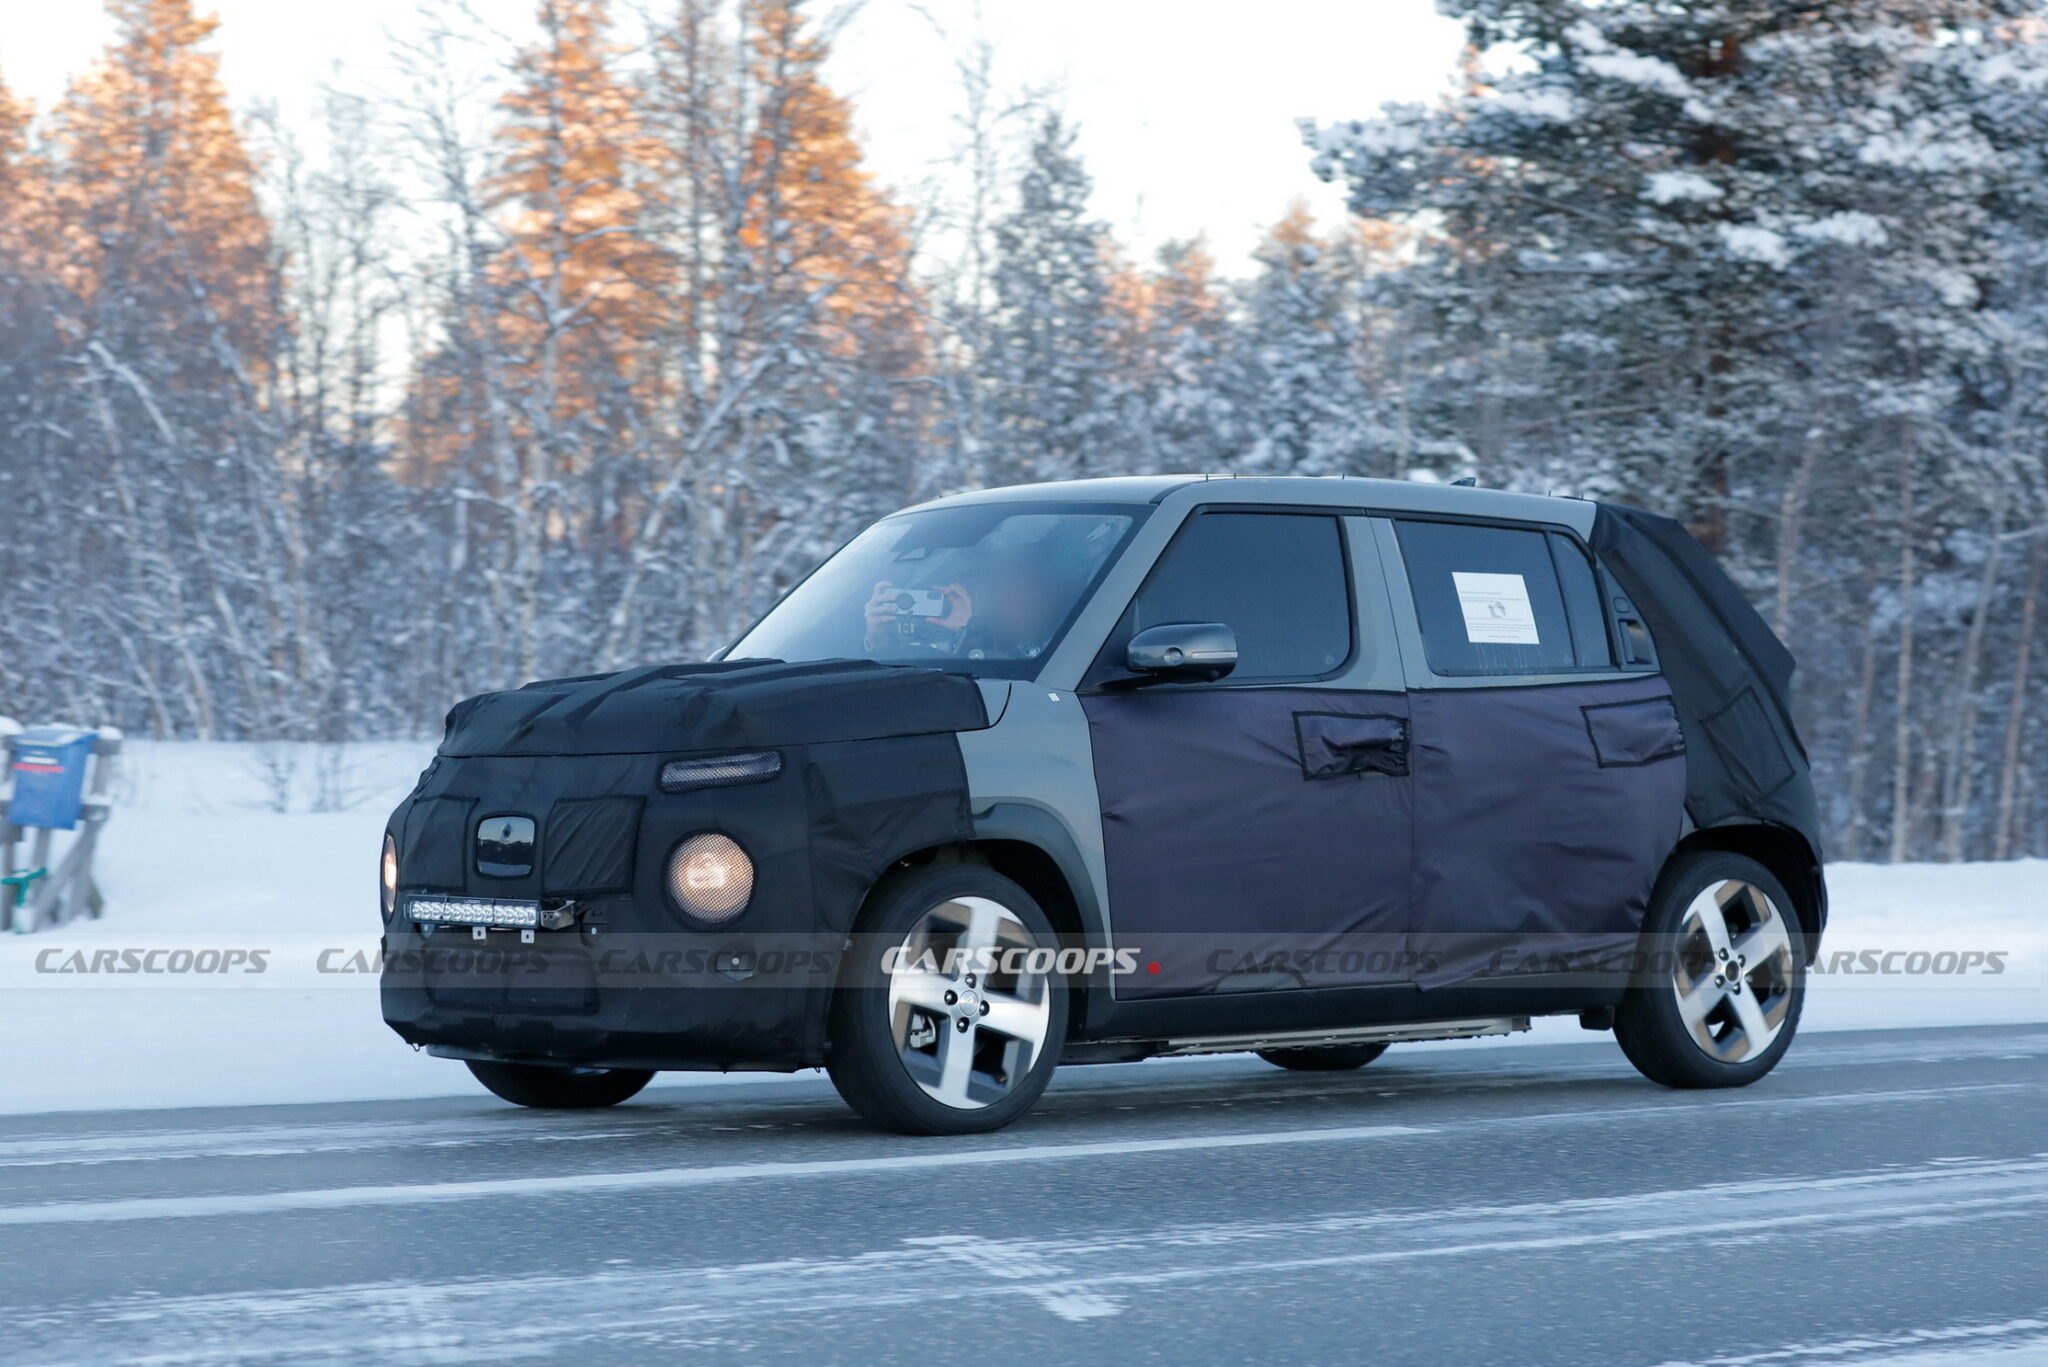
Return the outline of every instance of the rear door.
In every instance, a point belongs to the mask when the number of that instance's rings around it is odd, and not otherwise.
[[[1415,516],[1377,520],[1375,528],[1395,593],[1395,610],[1407,649],[1416,844],[1410,950],[1425,988],[1474,977],[1576,968],[1633,945],[1655,878],[1683,830],[1684,742],[1665,679],[1644,666],[1610,616],[1592,555],[1570,529],[1527,523],[1491,523]]]
[[[1164,997],[1400,981],[1404,975],[1411,824],[1406,701],[1391,611],[1367,519],[1322,512],[1243,508],[1198,511],[1180,528],[1114,629],[1082,689],[1102,810],[1112,932],[1119,947],[1136,950],[1141,971],[1117,984],[1119,997]],[[1240,664],[1223,682],[1132,686],[1122,665],[1125,643],[1138,630],[1174,622],[1222,622],[1237,634]]]

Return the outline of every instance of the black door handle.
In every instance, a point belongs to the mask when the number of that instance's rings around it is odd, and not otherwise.
[[[1351,774],[1377,774],[1399,777],[1409,773],[1409,727],[1407,718],[1391,714],[1357,715],[1330,713],[1297,713],[1295,719],[1300,758],[1305,779],[1325,779]]]

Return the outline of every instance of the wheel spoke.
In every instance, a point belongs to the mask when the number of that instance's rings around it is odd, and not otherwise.
[[[953,980],[945,975],[925,968],[905,967],[899,968],[890,975],[889,986],[892,1006],[906,1003],[935,1012],[943,1012],[949,1009],[944,995],[953,987]]]
[[[1698,922],[1717,960],[1726,958],[1730,947],[1730,937],[1721,892],[1725,888],[1742,886],[1720,883],[1703,890],[1688,907],[1688,918]]]
[[[933,1093],[937,1099],[949,1105],[964,1108],[974,1104],[968,1093],[977,1032],[972,1027],[962,1032],[949,1022],[941,1023],[941,1034],[938,1044],[940,1076]]]
[[[987,999],[988,1011],[979,1021],[980,1027],[1028,1043],[1034,1051],[1042,1043],[1048,1022],[1049,1006],[1044,1000],[1033,1002],[1010,996],[992,996]]]
[[[953,904],[968,911],[968,922],[959,942],[961,947],[976,950],[994,949],[998,942],[998,933],[1007,916],[1003,909],[993,902],[982,898],[964,898]]]
[[[1677,995],[1681,1017],[1688,1028],[1697,1032],[1705,1020],[1728,995],[1726,986],[1717,986],[1709,980],[1687,986],[1681,983]]]
[[[1774,1033],[1768,1023],[1753,993],[1743,992],[1729,997],[1747,1046],[1743,1056],[1759,1052],[1767,1046]]]
[[[1790,938],[1781,917],[1773,913],[1738,939],[1732,947],[1733,953],[1753,968],[1761,965],[1776,955],[1790,949]]]

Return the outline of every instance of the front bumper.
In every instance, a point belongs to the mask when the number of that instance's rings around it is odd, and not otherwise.
[[[822,1064],[829,993],[837,974],[838,936],[820,933],[741,934],[537,932],[529,945],[512,932],[490,932],[480,941],[468,930],[429,933],[401,924],[385,934],[381,993],[385,1020],[403,1039],[447,1057],[677,1070],[790,1070]]]

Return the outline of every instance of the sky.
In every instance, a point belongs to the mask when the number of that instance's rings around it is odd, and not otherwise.
[[[1000,86],[1048,90],[1080,128],[1079,149],[1096,182],[1094,210],[1136,254],[1149,254],[1160,242],[1204,233],[1227,271],[1240,272],[1261,231],[1299,194],[1325,219],[1341,211],[1341,193],[1311,176],[1294,120],[1306,116],[1326,121],[1370,115],[1385,100],[1431,99],[1450,85],[1462,32],[1427,0],[979,0],[865,0],[846,22],[828,70],[839,88],[854,99],[872,170],[914,204],[949,155],[959,100],[951,54],[980,28],[994,45]],[[295,0],[211,0],[223,24],[214,41],[236,107],[273,101],[288,124],[310,124],[314,90],[340,72],[348,85],[374,85],[389,72],[387,33],[412,27],[418,0],[351,0],[334,6]],[[45,109],[108,42],[113,27],[95,0],[0,0],[0,77]],[[533,0],[468,0],[475,13],[509,35],[528,32]]]

